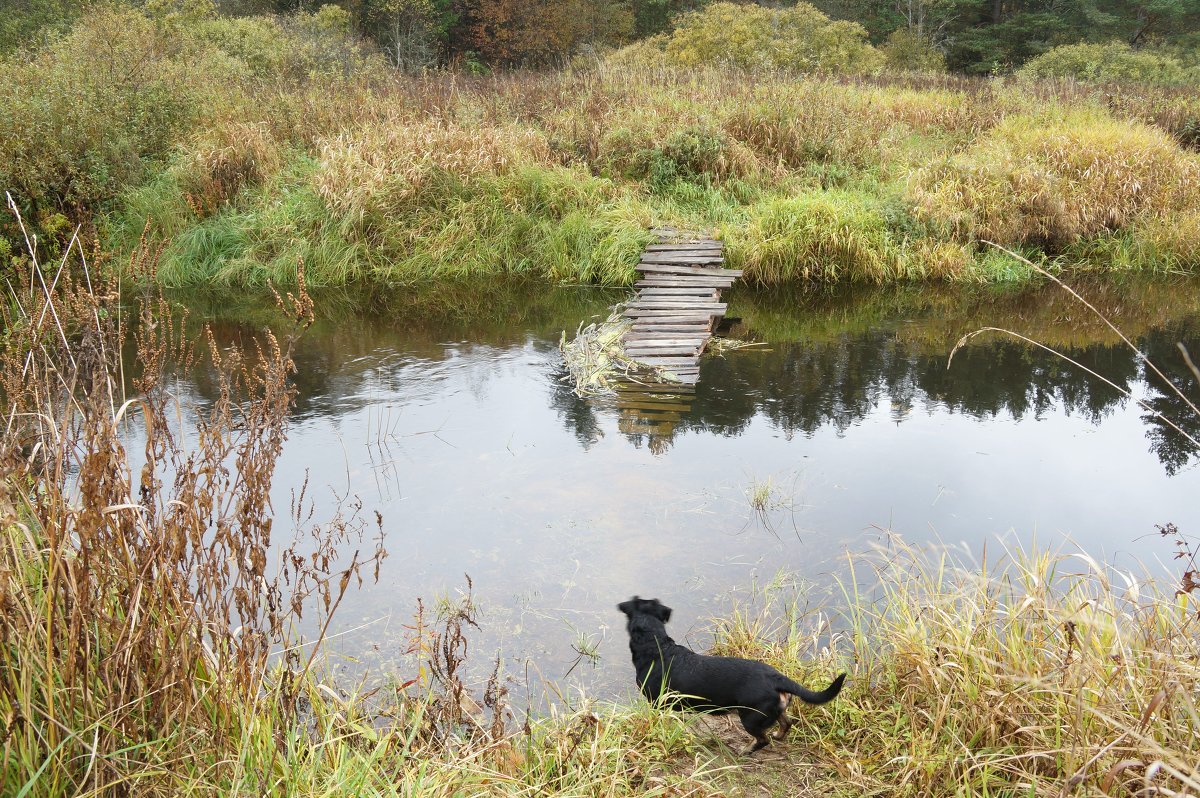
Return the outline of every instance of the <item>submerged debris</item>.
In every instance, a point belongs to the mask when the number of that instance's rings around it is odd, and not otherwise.
[[[575,382],[574,392],[581,396],[601,394],[612,390],[612,382],[620,376],[627,376],[639,366],[625,353],[622,344],[622,338],[632,325],[629,320],[623,318],[618,306],[605,321],[590,324],[585,327],[581,324],[574,339],[568,342],[565,330],[562,334],[559,346],[568,373],[562,380]]]
[[[705,350],[706,354],[722,355],[726,352],[755,347],[759,347],[764,348],[760,351],[770,351],[766,342],[748,340],[736,338],[720,337],[715,336],[709,340]]]

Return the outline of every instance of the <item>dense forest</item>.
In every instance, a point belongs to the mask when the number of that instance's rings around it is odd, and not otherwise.
[[[974,74],[993,74],[1011,70],[1059,45],[1122,42],[1133,48],[1162,51],[1194,66],[1200,34],[1200,4],[1192,0],[817,0],[811,5],[832,19],[859,24],[872,43],[928,67],[931,57],[953,71]],[[336,0],[356,32],[375,43],[400,69],[417,70],[450,65],[475,70],[563,63],[573,58],[667,34],[685,16],[709,5],[703,0]],[[51,36],[96,4],[90,0],[10,0],[0,26],[0,53]],[[153,13],[203,16],[211,13],[239,17],[315,12],[321,3],[311,0],[129,0]],[[787,9],[807,2],[771,4],[772,8]]]

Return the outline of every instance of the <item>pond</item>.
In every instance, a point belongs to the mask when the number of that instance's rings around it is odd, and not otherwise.
[[[1142,562],[1156,575],[1170,569],[1171,548],[1155,534],[1155,525],[1174,521],[1185,533],[1200,534],[1200,475],[1195,448],[1140,406],[1080,367],[1085,365],[1200,436],[1200,423],[1107,327],[1055,286],[1012,290],[915,287],[759,293],[739,288],[731,293],[732,336],[761,343],[705,360],[695,392],[671,398],[579,398],[565,385],[557,347],[560,334],[603,313],[622,291],[494,285],[445,287],[436,295],[320,296],[321,317],[297,353],[299,400],[274,485],[281,514],[306,477],[319,517],[347,494],[382,514],[389,553],[377,582],[347,595],[332,629],[339,668],[410,678],[413,668],[403,653],[417,601],[465,590],[468,573],[482,614],[472,641],[473,676],[484,678],[498,652],[506,671],[538,696],[547,682],[598,697],[625,697],[634,687],[618,602],[634,594],[658,597],[677,610],[670,628],[676,638],[704,647],[707,619],[726,613],[752,587],[785,572],[811,586],[814,604],[836,615],[847,552],[865,551],[893,530],[913,542],[944,541],[976,554],[1029,543],[1082,548],[1123,568]],[[1198,396],[1175,345],[1181,341],[1200,354],[1200,282],[1161,279],[1083,284],[1079,287],[1173,379]],[[230,345],[246,341],[271,314],[262,307],[191,295],[186,301]],[[960,336],[985,326],[1005,327],[1057,349],[1081,365],[995,332],[973,339],[946,364]],[[184,392],[202,399],[212,388],[199,373],[185,379]]]

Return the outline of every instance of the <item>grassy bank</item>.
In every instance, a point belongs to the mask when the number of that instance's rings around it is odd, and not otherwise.
[[[981,243],[998,242],[1053,268],[1193,272],[1200,263],[1200,156],[1195,151],[1200,105],[1185,89],[1131,85],[1095,87],[1030,78],[985,80],[891,74],[846,78],[656,68],[618,59],[560,72],[401,77],[318,14],[289,20],[153,20],[124,9],[94,13],[61,40],[0,65],[0,98],[12,117],[0,135],[0,178],[42,227],[48,252],[65,244],[73,219],[102,212],[96,232],[105,245],[127,253],[145,236],[163,250],[157,278],[169,285],[293,283],[300,260],[312,285],[400,282],[512,273],[557,282],[628,283],[650,223],[710,229],[727,239],[730,265],[745,268],[748,280],[768,285],[795,281],[1030,280],[1028,268]],[[2,230],[8,251],[21,251],[10,225]]]

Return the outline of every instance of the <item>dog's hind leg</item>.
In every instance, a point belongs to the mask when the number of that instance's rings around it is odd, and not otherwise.
[[[755,743],[741,753],[747,755],[755,752],[770,744],[766,731],[774,721],[762,712],[751,708],[743,708],[738,710],[739,716],[744,729],[755,739]]]
[[[774,735],[775,739],[779,740],[783,740],[787,735],[794,722],[789,716],[787,712],[790,696],[781,692],[781,700],[782,710],[779,717],[779,726]]]

